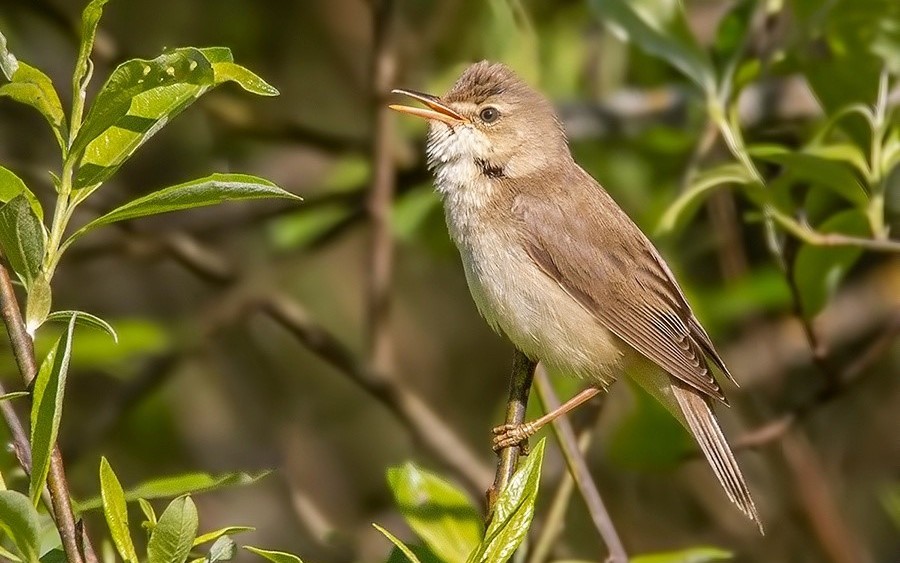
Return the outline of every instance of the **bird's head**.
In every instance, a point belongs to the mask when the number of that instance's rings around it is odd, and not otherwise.
[[[429,123],[427,154],[430,168],[439,168],[446,164],[471,161],[489,178],[512,178],[528,176],[562,159],[571,158],[562,127],[551,103],[503,64],[482,61],[467,68],[447,94],[441,97],[398,88],[392,92],[409,96],[423,103],[427,108],[391,105],[391,109],[427,119]]]

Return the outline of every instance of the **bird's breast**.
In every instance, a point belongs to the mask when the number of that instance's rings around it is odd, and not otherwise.
[[[522,245],[514,224],[503,220],[503,213],[494,206],[486,207],[445,196],[445,209],[450,233],[460,252],[470,291],[480,313],[492,327],[506,335],[516,347],[534,359],[542,361],[550,370],[586,378],[597,384],[610,384],[623,369],[623,355],[628,349],[586,310],[535,264]]]

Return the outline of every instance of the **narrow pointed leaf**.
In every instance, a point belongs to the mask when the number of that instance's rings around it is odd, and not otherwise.
[[[198,525],[198,516],[195,504],[188,495],[174,499],[162,514],[150,537],[147,550],[149,563],[182,563],[186,561],[197,533]]]
[[[27,497],[15,491],[0,491],[0,536],[4,535],[11,539],[19,556],[24,563],[37,563],[39,559],[40,539],[40,528],[39,517],[34,507]]]
[[[688,28],[681,0],[645,0],[640,2],[632,0],[591,0],[590,5],[598,15],[601,21],[619,35],[623,35],[641,49],[654,56],[661,58],[682,72],[707,94],[715,92],[715,74],[712,63],[708,55],[698,44]]]
[[[32,502],[38,503],[46,481],[50,463],[51,454],[56,442],[63,406],[66,379],[71,353],[75,320],[73,316],[65,330],[42,364],[34,384],[34,396],[31,414],[31,425],[32,471],[29,491]]]
[[[465,494],[438,476],[408,463],[402,466],[388,469],[387,476],[397,506],[411,528],[435,554],[445,561],[464,561],[478,545],[482,536],[482,517]]]
[[[252,527],[242,526],[229,526],[210,532],[199,535],[194,541],[193,545],[196,546],[220,539],[222,536],[233,535],[244,532],[253,531],[256,529]]]
[[[14,173],[8,169],[0,166],[0,202],[5,203],[20,195],[25,197],[39,221],[43,221],[43,211],[39,202],[35,196],[23,181]]]
[[[145,499],[169,498],[187,494],[196,494],[228,487],[241,486],[252,484],[268,475],[270,471],[264,471],[255,474],[243,473],[230,473],[219,475],[213,475],[205,473],[191,473],[156,479],[148,481],[125,491],[125,499],[129,502]],[[77,503],[78,510],[82,512],[99,508],[102,502],[100,497],[94,497],[87,500]]]
[[[19,391],[17,392],[11,392],[1,395],[0,396],[0,402],[17,398],[26,397],[31,394],[26,391]]]
[[[641,555],[631,558],[631,563],[711,563],[719,561],[731,560],[733,557],[733,553],[716,547],[693,547],[688,549],[676,551]]]
[[[278,90],[266,82],[260,77],[248,69],[235,63],[230,49],[225,47],[209,47],[200,49],[201,53],[205,56],[212,66],[214,75],[214,81],[216,85],[228,82],[234,82],[248,92],[263,96],[275,96],[279,94]]]
[[[384,528],[377,524],[373,523],[373,527],[377,529],[381,533],[399,549],[409,562],[414,563],[422,563],[419,559],[408,546]]]
[[[48,315],[45,322],[53,322],[55,321],[68,322],[70,318],[75,317],[77,325],[89,327],[102,331],[110,335],[114,342],[118,343],[118,335],[113,327],[105,320],[89,313],[78,311],[65,310],[61,311],[56,311]]]
[[[468,559],[469,563],[476,563],[509,560],[525,538],[533,518],[540,478],[545,442],[543,438],[514,475],[507,486],[501,493],[495,505],[493,518],[489,524],[485,536],[477,550],[472,553]]]
[[[100,467],[100,483],[104,514],[114,543],[117,550],[126,563],[137,563],[138,559],[130,534],[128,521],[127,506],[121,484],[111,467],[106,457],[102,457]]]
[[[59,97],[49,77],[40,70],[20,61],[16,70],[12,77],[11,82],[0,87],[0,97],[8,97],[18,102],[32,107],[41,113],[49,123],[60,147],[64,149],[68,135],[65,117]]]
[[[44,253],[44,236],[43,227],[25,196],[20,195],[15,197],[0,207],[0,246],[4,256],[28,289],[39,273]]]
[[[113,174],[131,154],[173,118],[214,85],[214,73],[208,60],[196,48],[182,48],[169,51],[152,60],[133,59],[121,64],[113,72],[96,97],[74,142],[70,152],[73,156],[83,155],[75,180],[75,186],[79,191],[78,196],[81,200],[101,182]]]
[[[302,563],[301,559],[295,555],[284,552],[263,549],[251,546],[242,546],[247,550],[266,559],[275,563]]]
[[[102,12],[104,6],[109,0],[92,0],[85,8],[82,13],[79,53],[76,61],[75,70],[73,77],[73,82],[75,89],[83,92],[84,82],[89,73],[89,58],[92,51],[97,28]]]
[[[661,233],[666,233],[678,230],[688,222],[696,212],[704,200],[717,188],[729,185],[743,185],[754,181],[742,164],[729,163],[698,173],[692,183],[668,208],[660,220],[657,231]]]
[[[299,200],[299,197],[284,190],[273,183],[254,176],[238,174],[214,174],[205,178],[195,180],[160,190],[126,204],[94,220],[83,227],[72,236],[69,242],[102,225],[135,218],[216,204],[227,201],[246,200],[268,198],[282,198]]]
[[[42,272],[31,282],[26,300],[25,315],[26,332],[33,337],[36,333],[37,329],[44,323],[50,312],[52,304],[52,290],[46,272]]]

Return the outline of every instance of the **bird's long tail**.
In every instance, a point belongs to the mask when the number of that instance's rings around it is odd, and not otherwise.
[[[764,533],[756,508],[739,467],[729,446],[719,426],[708,400],[690,388],[673,381],[671,385],[671,389],[684,417],[684,422],[698,443],[702,451],[731,501],[752,520],[758,525],[760,532]]]

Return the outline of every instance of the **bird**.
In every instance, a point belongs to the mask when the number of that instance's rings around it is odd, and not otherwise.
[[[628,376],[662,404],[694,438],[729,499],[764,532],[761,520],[744,478],[713,411],[714,403],[728,404],[712,368],[737,384],[693,311],[672,272],[655,246],[601,185],[574,160],[562,124],[550,100],[501,62],[480,61],[466,68],[445,96],[438,96],[404,88],[391,91],[419,101],[424,107],[390,104],[391,109],[427,120],[426,158],[443,205],[449,234],[459,251],[468,286],[481,317],[531,360],[542,364],[550,374],[580,377],[589,386],[558,409],[528,423],[495,428],[494,449],[523,443],[542,426],[608,388],[617,379]]]

